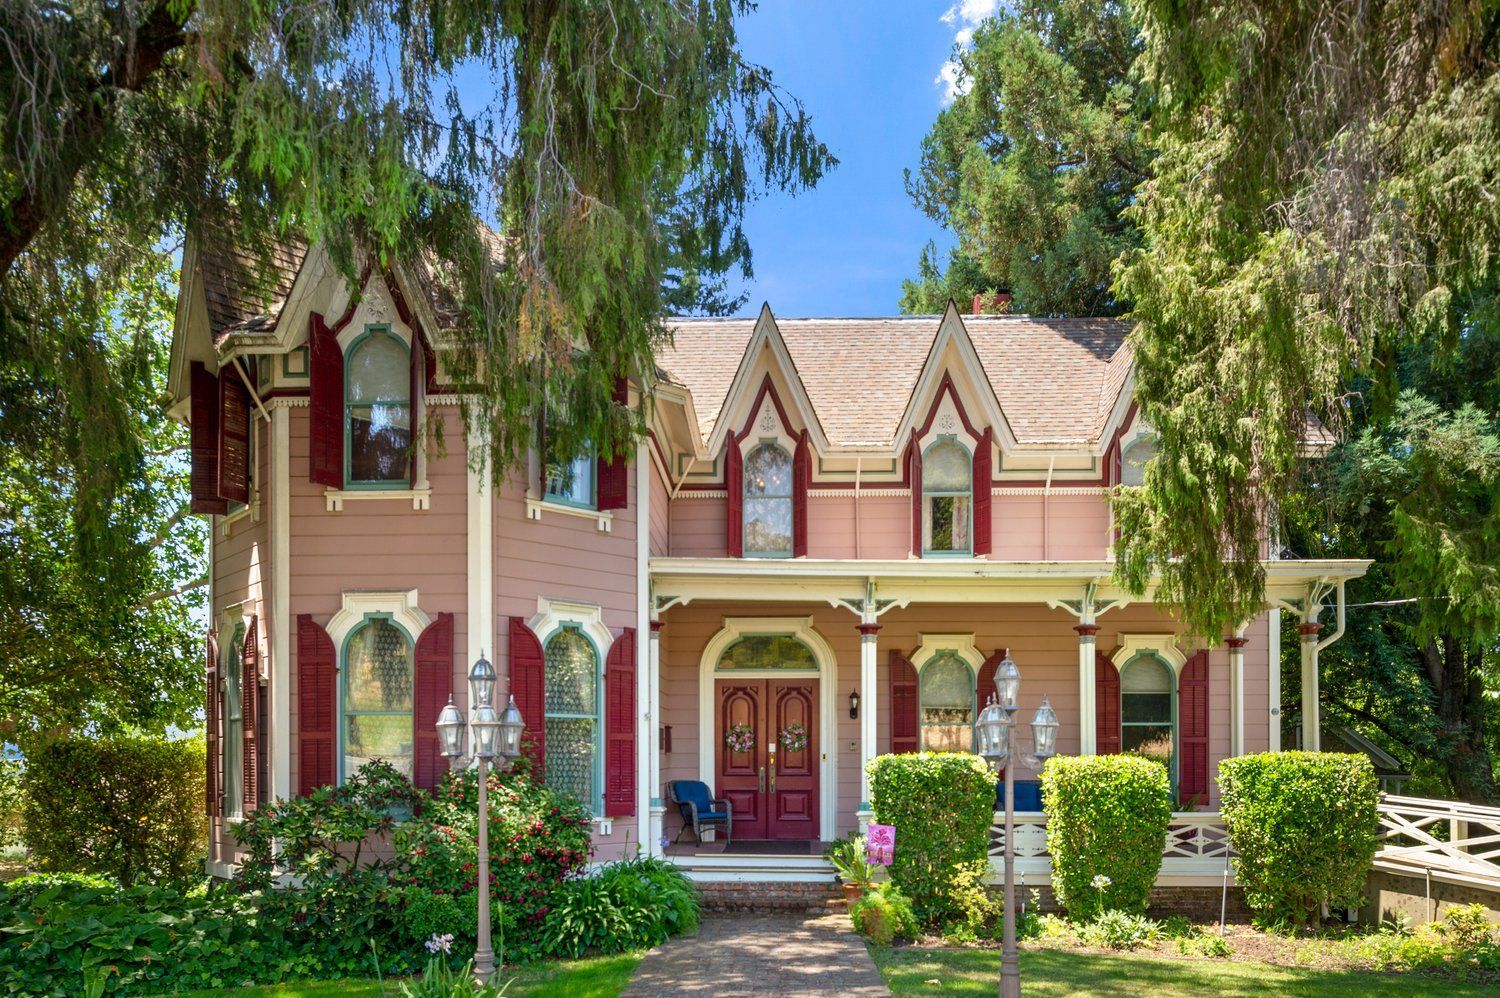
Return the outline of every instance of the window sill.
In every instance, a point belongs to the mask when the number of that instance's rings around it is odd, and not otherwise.
[[[324,493],[327,512],[342,512],[344,502],[351,500],[364,500],[397,499],[410,500],[413,510],[430,510],[431,488],[427,486],[417,488],[401,489],[362,489],[356,490],[327,488]]]
[[[572,506],[538,499],[528,495],[526,499],[527,519],[541,521],[543,512],[595,520],[598,532],[612,532],[612,522],[613,516],[611,512]]]

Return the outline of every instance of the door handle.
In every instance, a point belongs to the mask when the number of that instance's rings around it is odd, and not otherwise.
[[[758,773],[758,791],[762,793],[766,792],[766,767],[760,766]]]

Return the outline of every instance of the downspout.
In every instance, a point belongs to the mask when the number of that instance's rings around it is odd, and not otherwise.
[[[1050,561],[1050,498],[1055,462],[1055,454],[1049,457],[1049,466],[1044,487],[1043,504],[1043,540],[1042,561]]]
[[[1333,633],[1318,643],[1316,649],[1320,652],[1338,640],[1345,633],[1346,617],[1345,580],[1341,580],[1337,583],[1336,610],[1336,627]]]
[[[856,457],[856,471],[854,487],[854,518],[855,540],[855,558],[859,560],[862,556],[860,509],[861,471],[862,457]]]

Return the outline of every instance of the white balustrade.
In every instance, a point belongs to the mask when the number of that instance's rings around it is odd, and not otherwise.
[[[1227,831],[1219,812],[1177,812],[1173,814],[1164,843],[1161,874],[1167,876],[1206,876],[1221,875],[1232,852]],[[1016,869],[1024,877],[1045,877],[1050,875],[1051,866],[1046,844],[1046,816],[1044,812],[1017,812],[1014,817],[1016,841]],[[991,826],[989,856],[992,870],[999,870],[1002,862],[1005,837],[1003,812],[996,812]]]
[[[1394,873],[1423,877],[1429,875],[1492,889],[1500,888],[1500,808],[1453,801],[1385,795],[1379,804],[1380,828],[1377,838],[1376,867]]]

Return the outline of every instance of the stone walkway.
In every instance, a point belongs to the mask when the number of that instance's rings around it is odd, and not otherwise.
[[[623,995],[636,998],[684,994],[726,996],[799,995],[885,996],[890,995],[861,938],[853,932],[846,915],[707,913],[695,938],[677,937],[647,954]]]

